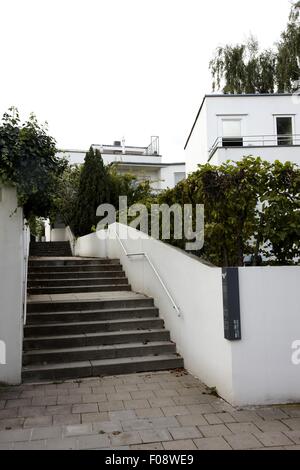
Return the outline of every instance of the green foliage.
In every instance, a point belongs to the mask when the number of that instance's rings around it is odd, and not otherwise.
[[[134,175],[129,173],[123,174],[118,174],[116,165],[105,166],[99,150],[95,150],[91,147],[85,158],[85,163],[81,165],[67,166],[62,174],[57,181],[56,194],[53,203],[53,209],[51,213],[51,220],[54,221],[58,215],[67,226],[71,227],[75,235],[80,236],[96,231],[98,219],[96,216],[96,210],[99,205],[105,203],[110,203],[118,210],[120,196],[127,196],[128,205],[130,206],[136,202],[143,200],[151,196],[151,190],[149,180],[139,183]]]
[[[51,215],[51,221],[54,222],[58,216],[60,216],[65,225],[70,227],[74,230],[76,207],[78,198],[81,172],[82,170],[82,165],[75,165],[71,166],[67,166],[58,179],[57,184],[55,197],[53,203],[53,209]]]
[[[30,234],[39,238],[45,235],[45,223],[43,219],[39,217],[34,217],[36,216],[31,215],[28,221],[28,223],[30,230]]]
[[[79,182],[79,187],[76,205],[76,211],[74,219],[74,227],[75,235],[82,236],[91,232],[92,226],[97,225],[97,220],[96,211],[99,205],[110,202],[110,189],[109,178],[100,153],[99,150],[91,148],[86,154],[84,163],[81,172]]]
[[[18,112],[15,108],[11,108],[8,112],[3,115],[2,122],[0,126],[0,182],[5,185],[11,185],[16,187],[18,196],[19,205],[23,206],[25,215],[28,219],[32,214],[38,216],[47,216],[51,210],[52,203],[56,188],[57,179],[64,169],[66,165],[65,160],[56,157],[56,149],[55,140],[47,134],[47,127],[40,125],[32,114],[27,122],[21,124]]]
[[[292,5],[291,11],[286,29],[281,35],[280,41],[274,45],[274,50],[268,49],[260,52],[258,42],[252,37],[243,44],[227,45],[218,48],[209,66],[212,74],[213,82],[213,90],[220,90],[226,94],[272,93],[277,92],[293,92],[293,82],[299,79],[300,75],[300,36],[299,13],[300,4],[297,2]]]
[[[244,266],[244,255],[252,255],[254,264],[263,256],[267,263],[283,265],[294,263],[294,259],[300,256],[300,169],[293,164],[276,162],[272,164],[253,157],[245,157],[239,162],[227,162],[219,166],[215,166],[208,164],[201,166],[184,181],[180,182],[175,188],[162,192],[158,197],[156,202],[160,204],[166,203],[170,206],[176,203],[182,204],[204,204],[205,210],[205,240],[204,247],[198,255],[218,266]],[[170,243],[184,249],[187,239],[175,240],[172,226]]]
[[[149,181],[138,182],[137,177],[130,173],[126,173],[122,174],[118,173],[116,165],[112,165],[108,168],[108,172],[110,183],[110,203],[117,208],[119,204],[119,196],[127,196],[127,200],[128,206],[130,206],[137,202],[145,201],[144,200],[151,195],[151,190]]]
[[[273,93],[275,85],[274,79],[276,62],[274,53],[270,50],[259,53],[258,43],[251,37],[246,43],[234,46],[228,45],[218,48],[214,57],[210,63],[210,68],[213,78],[213,90],[219,89],[223,86],[223,93],[228,94],[261,93]]]
[[[284,164],[277,161],[269,169],[267,176],[267,188],[265,192],[261,197],[264,207],[260,214],[259,224],[261,239],[266,245],[267,250],[262,250],[263,254],[272,260],[274,258],[275,264],[293,264],[295,258],[300,256],[300,169],[293,164],[288,162]]]
[[[293,81],[299,80],[300,76],[300,34],[299,13],[300,3],[296,1],[291,11],[288,24],[285,31],[281,35],[281,39],[277,45],[277,50],[276,79],[279,92],[288,92],[293,90]]]

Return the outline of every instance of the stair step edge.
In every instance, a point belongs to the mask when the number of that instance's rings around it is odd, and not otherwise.
[[[59,363],[43,365],[36,365],[24,366],[23,369],[24,372],[49,370],[62,369],[84,367],[105,366],[114,365],[118,365],[130,363],[140,363],[154,361],[181,360],[182,358],[175,353],[173,354],[165,354],[157,356],[136,356],[128,358],[107,359],[101,360],[81,361],[77,362],[63,363]]]

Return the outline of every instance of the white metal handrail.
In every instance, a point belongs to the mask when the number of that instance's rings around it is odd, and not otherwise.
[[[130,258],[138,256],[141,256],[145,258],[148,262],[162,286],[172,304],[173,308],[177,313],[178,317],[181,317],[182,315],[180,310],[169,291],[160,275],[147,254],[147,253],[143,252],[133,253],[128,253],[124,245],[117,232],[117,230],[115,230],[116,236],[121,246],[126,257]]]

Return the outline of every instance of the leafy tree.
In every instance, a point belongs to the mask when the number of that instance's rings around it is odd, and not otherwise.
[[[99,150],[90,147],[89,151],[87,152],[80,176],[79,187],[76,206],[76,213],[74,219],[74,227],[75,235],[82,236],[90,233],[93,226],[97,225],[97,221],[96,210],[99,205],[110,202],[110,192],[109,177]]]
[[[31,215],[28,221],[28,224],[30,228],[30,234],[39,238],[45,235],[45,222],[42,218]]]
[[[3,115],[2,122],[0,126],[0,183],[7,185],[13,185],[17,190],[19,206],[23,206],[25,216],[28,218],[32,215],[47,217],[52,208],[53,200],[56,189],[57,179],[64,169],[66,165],[66,160],[56,157],[56,144],[54,139],[48,135],[46,125],[40,125],[34,115],[31,115],[28,121],[21,123],[18,112],[16,108],[10,108],[8,112]]]
[[[287,26],[285,31],[281,35],[281,39],[277,45],[276,83],[277,81],[278,92],[289,92],[293,90],[293,82],[299,80],[300,76],[300,31],[299,16],[300,2],[298,1],[292,7]]]
[[[215,56],[210,63],[210,68],[213,78],[213,90],[220,89],[226,94],[261,93],[274,93],[275,55],[270,49],[259,54],[259,48],[258,43],[252,36],[246,43],[233,46],[229,45],[217,49]]]
[[[299,16],[300,2],[296,1],[292,6],[287,26],[284,32],[282,32],[280,41],[274,45],[274,49],[268,49],[260,52],[258,43],[252,36],[244,44],[228,45],[217,48],[216,52],[209,65],[211,71],[213,82],[213,90],[220,90],[226,94],[272,93],[277,92],[289,92],[293,91],[294,81],[300,79],[300,31]]]

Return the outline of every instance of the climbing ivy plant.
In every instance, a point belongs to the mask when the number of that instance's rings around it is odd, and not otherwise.
[[[235,162],[229,161],[218,166],[209,164],[202,165],[184,181],[180,182],[176,187],[162,192],[154,202],[171,206],[176,203],[181,205],[188,204],[204,204],[205,214],[205,239],[203,249],[196,254],[218,266],[243,266],[246,258],[251,259],[252,264],[256,265],[261,263],[283,265],[295,264],[300,256],[300,168],[290,162],[282,163],[278,161],[271,163],[255,157],[244,157],[241,161]],[[185,250],[186,241],[184,237],[180,240],[175,239],[172,226],[171,239],[165,241]]]
[[[0,184],[14,186],[17,191],[19,205],[23,207],[26,218],[34,215],[36,216],[47,217],[51,210],[55,194],[57,179],[63,171],[67,164],[66,160],[56,157],[56,143],[52,136],[48,136],[47,125],[40,125],[33,113],[26,122],[22,123],[17,108],[11,108],[3,116],[0,126]]]

